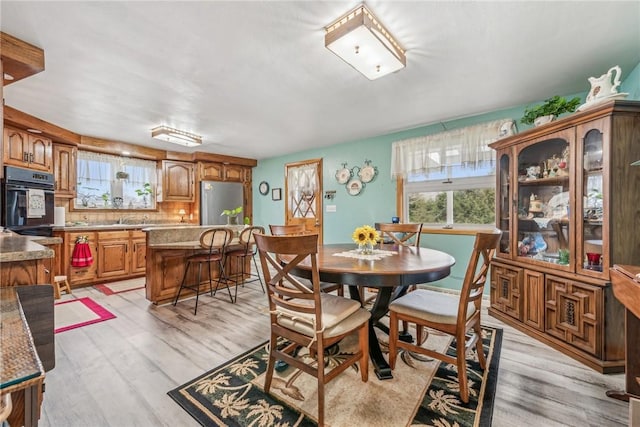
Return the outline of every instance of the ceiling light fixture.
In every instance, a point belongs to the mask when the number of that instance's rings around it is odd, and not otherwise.
[[[173,143],[191,147],[197,146],[202,144],[202,137],[188,132],[168,127],[163,125],[156,127],[151,130],[151,136],[154,138]]]
[[[325,28],[325,46],[350,65],[369,79],[373,80],[406,67],[406,58],[404,50],[376,17],[362,4],[346,14]]]

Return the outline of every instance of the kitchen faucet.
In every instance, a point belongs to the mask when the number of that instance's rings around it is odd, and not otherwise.
[[[126,224],[127,219],[134,217],[131,215],[128,216],[120,216],[117,222],[117,224]]]

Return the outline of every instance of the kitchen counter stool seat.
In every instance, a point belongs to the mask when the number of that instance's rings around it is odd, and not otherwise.
[[[54,288],[54,295],[55,299],[61,299],[61,292],[63,291],[70,295],[72,294],[71,288],[66,275],[58,275],[60,276],[55,276],[53,281],[54,283],[53,290]]]
[[[233,231],[227,228],[212,228],[204,231],[200,236],[200,244],[202,248],[207,250],[207,252],[197,253],[186,258],[187,263],[184,272],[181,284],[173,303],[174,307],[175,306],[183,289],[189,289],[195,292],[196,296],[196,300],[194,310],[194,315],[196,315],[200,290],[202,265],[206,264],[208,271],[209,291],[211,296],[214,296],[217,291],[221,281],[224,279],[232,304],[234,300],[228,285],[228,278],[225,272],[224,266],[226,259],[226,248],[233,236]],[[197,279],[195,283],[191,284],[185,284],[189,271],[191,265],[197,265]],[[215,291],[213,290],[211,274],[211,263],[217,263],[219,270],[219,274],[216,283]]]

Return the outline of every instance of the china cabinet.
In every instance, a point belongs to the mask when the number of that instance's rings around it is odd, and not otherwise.
[[[615,264],[632,264],[640,258],[640,243],[635,232],[640,226],[640,168],[630,164],[640,158],[640,102],[626,101],[613,101],[498,141],[490,145],[497,153],[496,224],[503,234],[492,264],[490,293],[491,301],[490,314],[516,327],[601,372],[618,372],[624,369],[623,307],[612,295],[609,268]]]

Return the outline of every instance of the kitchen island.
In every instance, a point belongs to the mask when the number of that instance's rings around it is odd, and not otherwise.
[[[53,264],[55,252],[47,246],[61,243],[61,239],[53,237],[31,236],[18,235],[6,229],[0,233],[0,262],[3,266],[0,270],[0,287],[46,283],[52,283],[53,275]]]
[[[146,298],[155,304],[163,304],[172,302],[178,292],[184,273],[186,265],[186,257],[205,250],[200,246],[199,237],[203,231],[212,228],[230,228],[234,233],[234,238],[231,243],[231,247],[238,246],[238,235],[245,226],[184,226],[179,228],[171,227],[157,227],[143,229],[147,236],[146,241]],[[209,287],[209,281],[203,268],[203,278],[200,284],[201,292],[208,291]],[[186,279],[188,283],[193,283],[197,280],[196,269],[191,269]],[[228,262],[225,265],[225,270],[229,276],[236,275],[237,269]],[[217,280],[220,272],[217,265],[212,265],[211,274],[212,280]],[[195,292],[187,289],[181,293],[181,299],[193,297]],[[231,286],[235,283],[221,283],[221,286]]]

